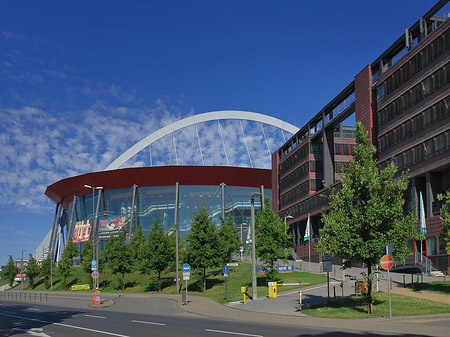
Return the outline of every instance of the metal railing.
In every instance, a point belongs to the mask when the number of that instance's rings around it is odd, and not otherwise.
[[[0,293],[0,299],[11,300],[21,301],[38,302],[48,302],[47,293],[31,292],[19,292],[3,291],[1,292]]]

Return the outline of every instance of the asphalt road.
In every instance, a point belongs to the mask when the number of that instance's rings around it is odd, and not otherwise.
[[[34,303],[24,303],[0,301],[0,336],[75,336],[137,336],[202,336],[209,337],[220,336],[251,336],[277,337],[284,336],[288,337],[301,336],[384,336],[393,334],[387,334],[360,332],[349,329],[341,329],[286,325],[236,321],[226,319],[222,320],[199,317],[192,317],[178,313],[166,313],[161,311],[160,315],[132,313],[113,311],[61,307]],[[402,334],[400,330],[398,336],[419,336],[421,335]]]

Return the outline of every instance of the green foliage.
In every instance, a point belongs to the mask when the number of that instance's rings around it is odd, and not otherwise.
[[[240,238],[237,232],[231,215],[229,215],[226,221],[221,217],[221,225],[218,230],[219,245],[219,249],[217,253],[219,256],[220,261],[223,266],[232,261],[232,254],[238,250],[240,245]]]
[[[153,271],[157,272],[159,281],[161,277],[161,272],[171,264],[175,258],[174,249],[169,238],[168,233],[164,233],[158,219],[156,219],[149,234],[147,243],[145,247],[145,255],[142,256],[145,258],[142,265],[141,270],[146,273]],[[155,284],[161,284],[160,282]]]
[[[3,272],[4,277],[6,277],[9,282],[10,286],[12,287],[13,284],[17,273],[19,273],[19,268],[15,266],[14,261],[11,255],[9,255],[9,259],[5,269]]]
[[[217,253],[220,248],[220,240],[216,226],[212,219],[208,214],[203,203],[198,212],[192,217],[191,230],[187,236],[185,242],[185,262],[189,263],[192,267],[203,292],[206,291],[206,269],[220,266],[221,260]]]
[[[439,239],[446,243],[446,247],[447,253],[450,254],[450,191],[446,191],[446,193],[444,194],[439,194],[438,196],[438,200],[443,201],[443,203],[441,209],[441,214],[440,216],[442,224],[441,226],[441,230],[439,235]]]
[[[29,285],[33,290],[35,286],[35,280],[40,274],[40,268],[37,263],[36,259],[34,258],[32,254],[29,254],[29,258],[28,263],[26,267],[26,276],[29,282]]]
[[[78,248],[76,244],[72,242],[73,241],[70,237],[62,255],[61,259],[58,264],[58,270],[59,274],[63,276],[63,284],[65,288],[67,284],[67,279],[71,274],[72,269],[73,265],[73,258],[78,255]]]
[[[91,238],[88,242],[84,242],[84,243],[81,254],[82,259],[81,264],[83,270],[87,273],[91,274],[91,264],[93,257],[93,245],[92,240]]]
[[[404,202],[403,193],[407,188],[408,182],[406,175],[402,174],[398,179],[393,179],[398,170],[393,162],[383,170],[379,170],[373,157],[376,151],[375,147],[369,143],[369,138],[360,122],[356,124],[357,135],[356,153],[349,166],[343,175],[341,186],[332,190],[329,198],[330,208],[329,212],[322,213],[322,221],[325,225],[320,231],[320,240],[316,249],[320,254],[335,253],[345,260],[344,268],[348,268],[355,264],[363,263],[368,267],[369,295],[369,314],[372,306],[371,282],[372,266],[376,264],[384,254],[383,245],[390,243],[396,244],[393,253],[394,260],[399,261],[406,257],[410,252],[405,243],[412,238],[421,238],[416,229],[417,218],[411,212],[405,216],[403,209]]]
[[[52,265],[51,256],[49,255],[46,259],[42,261],[41,270],[40,268],[41,273],[40,276],[44,278],[44,283],[46,288],[48,289],[50,286],[50,279],[52,271]]]
[[[286,226],[282,219],[271,210],[269,199],[266,196],[264,209],[255,216],[255,236],[256,256],[258,257],[269,267],[267,276],[270,281],[276,280],[277,276],[277,272],[275,265],[278,259],[287,259],[289,252],[288,248],[290,244],[291,237],[288,233]]]
[[[131,250],[133,257],[133,258],[138,264],[143,261],[146,257],[147,244],[146,243],[146,237],[142,229],[142,227],[140,223],[138,229],[133,235],[131,241]]]
[[[133,259],[132,252],[130,246],[126,244],[125,239],[123,232],[122,231],[116,239],[112,234],[108,240],[105,246],[106,255],[109,261],[109,265],[113,274],[122,276],[118,278],[123,290],[125,290],[126,285],[125,274],[130,273],[133,269]]]

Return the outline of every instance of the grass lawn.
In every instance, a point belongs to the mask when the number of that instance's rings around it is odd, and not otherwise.
[[[374,296],[373,312],[371,316],[367,314],[367,305],[362,296],[354,296],[334,301],[326,302],[311,306],[302,310],[303,313],[316,317],[344,319],[359,319],[381,317],[389,317],[389,307],[388,294],[384,292],[377,292]],[[430,301],[397,294],[391,294],[391,300],[392,316],[425,315],[431,314],[450,313],[450,306],[447,304]]]
[[[418,291],[429,291],[444,294],[450,295],[450,281],[433,281],[435,282],[419,283],[415,283],[407,285],[408,288]]]
[[[188,282],[188,292],[189,296],[203,296],[211,298],[220,303],[242,300],[243,296],[240,291],[242,286],[248,286],[248,294],[251,294],[251,263],[239,262],[238,267],[229,267],[229,275],[227,283],[227,300],[225,300],[225,291],[226,281],[222,273],[222,268],[219,270],[210,270],[208,274],[206,292],[201,292],[194,279],[194,271],[191,270],[191,278]],[[154,284],[155,275],[146,275],[136,272],[126,275],[126,288],[124,292],[120,287],[118,278],[110,272],[109,268],[106,267],[100,274],[100,290],[103,292],[148,293],[153,293],[176,294],[176,285],[174,281],[175,271],[167,271],[161,274],[161,278],[166,279],[162,284],[162,288],[161,292],[155,291]],[[291,272],[289,273],[278,273],[279,278],[278,282],[285,283],[309,283],[312,285],[326,283],[326,276],[301,272]],[[84,284],[89,284],[92,288],[92,278],[80,268],[73,268],[72,276],[67,279],[67,290],[73,285]],[[258,292],[258,296],[264,296],[268,295],[268,291],[266,275],[257,275]],[[53,276],[53,291],[62,291],[66,290],[63,284],[62,277],[57,274]],[[34,289],[43,291],[48,290],[44,285],[43,280],[39,280]],[[284,286],[277,289],[279,293],[285,291],[292,290],[300,286]],[[180,286],[185,290],[186,281],[180,280]],[[180,275],[183,271],[180,267]]]

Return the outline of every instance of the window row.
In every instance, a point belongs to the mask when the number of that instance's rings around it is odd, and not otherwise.
[[[442,100],[398,126],[379,138],[378,144],[380,153],[387,150],[393,146],[401,142],[406,140],[410,137],[447,118],[450,117],[450,111],[448,102],[449,96],[446,99]]]
[[[441,68],[409,90],[408,90],[392,102],[382,109],[378,111],[378,124],[381,126],[398,116],[411,107],[420,102],[427,96],[432,94],[437,90],[450,83],[450,63],[448,63],[442,68]]]
[[[307,161],[302,165],[284,178],[280,180],[280,190],[284,190],[285,188],[290,186],[294,184],[298,181],[303,179],[308,176],[309,170],[309,162]]]
[[[349,144],[335,143],[335,155],[354,155],[355,153],[356,144]]]
[[[293,201],[294,200],[306,195],[309,193],[309,180],[308,180],[303,183],[286,193],[280,196],[280,207],[281,207]]]
[[[296,152],[291,156],[283,162],[279,164],[279,173],[281,174],[287,171],[293,167],[297,165],[307,157],[309,153],[307,144],[303,146]]]
[[[416,164],[428,159],[433,156],[449,150],[450,150],[450,132],[444,132],[435,137],[429,139],[419,144],[414,147],[409,149],[404,152],[397,155],[393,159],[399,170],[405,169],[412,165]],[[388,161],[381,163],[380,168],[384,168],[388,165]]]
[[[424,67],[435,59],[440,55],[450,50],[450,30],[447,30],[433,41],[419,53],[418,53],[397,70],[388,78],[384,82],[378,89],[378,99],[381,99],[390,94],[404,83],[411,79],[416,74],[421,71]]]
[[[300,214],[304,214],[308,213],[311,209],[315,209],[319,207],[322,207],[327,204],[328,200],[329,191],[328,189],[322,193],[316,195],[295,205],[290,207],[281,213],[283,217],[287,215],[295,216]]]

